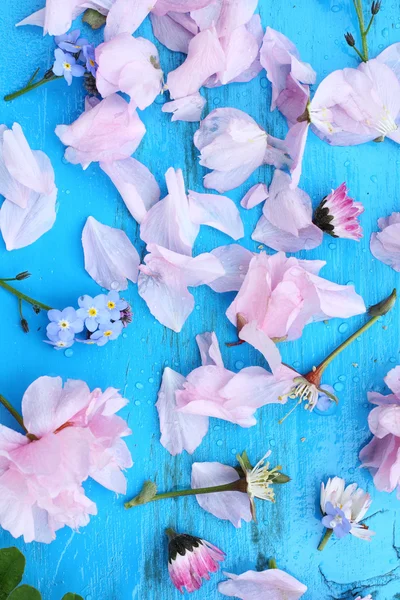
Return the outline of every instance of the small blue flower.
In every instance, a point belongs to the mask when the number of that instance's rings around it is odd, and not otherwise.
[[[47,344],[51,345],[57,350],[64,350],[70,347],[74,344],[75,340],[73,339],[69,341],[65,341],[58,339],[55,338],[54,340],[50,339],[51,340],[44,340]]]
[[[109,311],[106,308],[105,295],[101,294],[93,298],[87,295],[81,296],[78,300],[79,309],[77,311],[78,317],[84,320],[86,328],[92,333],[95,332],[99,325],[107,325],[110,321]]]
[[[351,529],[351,525],[349,521],[346,517],[344,512],[338,507],[333,506],[332,502],[327,502],[325,506],[326,516],[323,517],[322,522],[324,526],[328,529],[332,529],[336,537],[340,539],[344,537],[349,534]]]
[[[109,342],[108,341],[117,339],[121,333],[123,328],[123,325],[121,321],[117,321],[112,323],[107,324],[103,324],[99,326],[99,330],[95,332],[91,335],[90,339],[95,341],[98,346],[102,346]]]
[[[85,69],[82,65],[76,64],[76,59],[70,54],[65,53],[59,48],[54,51],[55,59],[56,59],[52,68],[53,72],[56,76],[63,76],[69,85],[71,85],[73,77],[81,77],[85,74]]]
[[[106,309],[109,315],[109,319],[113,321],[117,321],[121,319],[121,312],[128,307],[128,303],[125,300],[121,299],[119,293],[116,291],[111,291],[106,295],[104,295],[104,301]]]
[[[77,29],[63,35],[55,36],[54,40],[58,47],[65,51],[70,53],[75,54],[79,53],[83,48],[83,47],[88,45],[88,41],[84,38],[80,38],[80,30]]]
[[[76,333],[79,333],[83,331],[84,325],[82,318],[79,318],[75,309],[71,307],[68,307],[61,311],[53,309],[48,312],[48,317],[50,321],[46,329],[49,340],[56,341],[68,342],[74,339]]]
[[[93,46],[89,44],[85,44],[82,49],[82,53],[86,61],[86,70],[92,74],[95,78],[97,69],[98,66],[95,60],[95,50]]]

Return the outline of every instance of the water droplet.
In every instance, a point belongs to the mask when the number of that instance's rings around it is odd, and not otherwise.
[[[195,309],[199,311],[200,309],[200,305],[196,305],[195,308]]]
[[[340,382],[336,382],[333,387],[338,392],[340,392],[344,390],[344,384]]]
[[[235,455],[237,454],[237,449],[233,448],[231,451],[232,454]]]
[[[395,357],[391,357],[389,360],[389,362],[394,363],[396,363],[396,359]]]
[[[214,427],[214,431],[219,431],[220,430],[220,426],[216,425]]]
[[[122,336],[125,340],[128,336],[126,333],[123,333]]]
[[[370,179],[373,183],[377,183],[378,181],[378,179],[376,175],[372,175],[370,178]]]
[[[119,287],[119,282],[117,281],[113,281],[110,286],[112,290],[118,290],[120,286]]]
[[[65,349],[64,355],[68,358],[72,357],[73,355],[73,350],[71,349],[67,349],[66,351]]]
[[[350,166],[350,162],[351,161],[347,160],[344,162],[344,166],[346,167]]]
[[[138,389],[143,389],[143,384],[139,382],[137,383],[136,383],[135,387]]]
[[[221,101],[220,98],[217,97],[216,99],[215,97],[213,101],[214,105],[219,105]]]
[[[70,190],[66,189],[68,190],[65,190],[65,192],[68,196],[70,194]]]
[[[328,60],[329,57],[327,56],[329,55],[325,55],[324,58],[326,60]]]
[[[353,285],[354,286],[355,285],[354,281],[349,280],[346,285]]]
[[[244,363],[241,361],[236,361],[235,366],[236,369],[240,370],[244,367]]]
[[[360,380],[361,379],[357,376],[354,376],[353,378],[353,382],[358,383]]]
[[[152,384],[153,382],[154,384],[154,378],[150,377],[148,380],[148,382]]]
[[[386,28],[384,28],[381,33],[383,34],[381,35],[385,38],[387,38],[389,35],[389,30]]]
[[[137,400],[133,403],[137,406],[138,406],[142,403],[138,400]]]
[[[216,442],[217,446],[222,446],[223,445],[223,441],[221,440],[219,440]]]
[[[144,343],[146,341],[145,338],[141,338],[141,342]]]
[[[297,369],[300,367],[300,363],[299,361],[295,361],[294,363],[293,361],[293,366],[296,370]]]
[[[331,9],[331,11],[336,13],[341,11],[341,6],[337,5],[333,5]]]
[[[340,375],[338,378],[339,381],[344,381],[346,380],[346,376],[344,375]]]
[[[268,88],[269,84],[269,83],[266,77],[262,77],[260,80],[260,84],[261,88],[266,89]]]
[[[350,474],[354,474],[355,473],[355,469],[352,467],[348,469],[348,473]]]
[[[400,23],[396,23],[395,27],[396,29],[400,29]]]
[[[336,249],[336,244],[334,243],[330,243],[329,245],[329,249],[333,250]]]
[[[274,439],[270,439],[272,440],[269,440],[269,446],[273,447],[277,444],[276,443]]]
[[[341,333],[346,333],[349,327],[350,326],[346,323],[342,323],[338,328],[338,331]]]

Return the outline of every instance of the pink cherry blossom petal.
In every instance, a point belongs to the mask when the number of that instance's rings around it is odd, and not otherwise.
[[[170,168],[165,175],[166,179],[168,191],[168,196],[153,206],[144,218],[141,224],[140,235],[142,240],[148,244],[153,243],[178,253],[182,254],[191,255],[193,245],[199,231],[199,226],[192,222],[190,216],[188,199],[186,194],[182,171]],[[167,222],[169,227],[164,227]]]
[[[56,128],[56,134],[64,144],[68,146],[64,157],[73,164],[81,164],[85,170],[91,162],[101,161],[108,162],[127,158],[137,149],[144,135],[146,130],[136,111],[134,105],[129,105],[120,95],[112,94],[89,110],[81,114],[79,118],[69,126],[59,124]]]
[[[221,45],[225,54],[226,60],[225,67],[218,72],[217,76],[221,84],[226,84],[236,79],[245,71],[249,69],[258,56],[259,47],[256,39],[244,24],[235,29],[228,35],[221,39]]]
[[[160,198],[160,189],[154,177],[147,167],[132,157],[129,157],[125,159],[112,162],[101,162],[100,167],[110,178],[121,195],[129,211],[138,223],[142,222],[150,208],[158,202]]]
[[[259,183],[253,186],[246,194],[241,201],[241,206],[247,209],[253,208],[268,198],[269,194],[266,184]]]
[[[214,332],[206,332],[196,336],[196,341],[198,345],[201,356],[202,366],[213,365],[222,367],[224,366],[223,361],[221,354],[217,337]]]
[[[195,122],[200,121],[202,112],[206,103],[206,99],[198,92],[191,95],[174,101],[168,102],[162,106],[162,112],[168,113],[172,113],[172,117],[171,121],[178,121]]]
[[[43,28],[45,22],[46,8],[43,8],[33,13],[22,20],[16,24],[16,27],[28,25],[38,26]]]
[[[252,519],[250,507],[250,502],[247,494],[239,492],[223,492],[219,493],[197,495],[196,498],[200,506],[205,510],[220,519],[229,521],[237,528],[241,527],[242,520],[249,523]],[[195,463],[192,466],[192,478],[191,485],[193,489],[221,485],[233,482],[238,480],[239,476],[237,472],[234,468],[215,462]]]
[[[210,4],[214,0],[159,0],[152,11],[156,14],[163,15],[169,12],[175,12],[184,13],[203,8]]]
[[[218,591],[226,596],[239,598],[243,600],[262,600],[266,599],[275,600],[279,600],[284,598],[288,600],[299,600],[307,591],[307,587],[292,576],[279,569],[271,569],[264,571],[248,571],[239,575],[224,573],[229,579],[223,582],[218,585]]]
[[[185,378],[168,367],[164,369],[160,390],[156,405],[160,421],[161,436],[160,443],[174,456],[181,453],[185,450],[191,455],[199,445],[206,434],[208,430],[208,418],[203,416],[190,415],[186,415],[176,410],[175,391],[182,389]]]
[[[300,231],[298,236],[295,236],[278,228],[273,225],[262,215],[252,235],[252,239],[261,243],[275,250],[287,252],[297,252],[301,250],[308,250],[316,248],[322,243],[323,237],[323,233],[316,225],[312,224]]]
[[[189,49],[189,42],[193,39],[194,35],[191,31],[187,29],[182,25],[174,20],[171,15],[167,14],[160,16],[152,12],[150,16],[154,35],[159,41],[170,50],[181,52],[187,54]]]
[[[257,44],[258,48],[257,54],[254,60],[247,69],[241,72],[239,76],[238,76],[231,82],[246,83],[254,79],[262,70],[262,66],[260,60],[259,51],[261,47],[263,39],[264,31],[261,21],[260,15],[256,14],[245,24],[246,29],[250,32]]]
[[[107,41],[115,37],[121,33],[128,33],[132,35],[144,20],[149,13],[154,7],[158,0],[129,0],[115,0],[112,5],[107,17],[106,26],[104,32],[104,39]]]
[[[240,330],[239,335],[240,339],[247,342],[261,352],[268,363],[272,372],[274,373],[282,366],[282,359],[279,351],[275,343],[262,330],[257,327],[257,323],[254,321],[247,324]]]
[[[308,122],[302,122],[291,126],[285,139],[285,143],[289,154],[292,160],[292,163],[290,167],[290,172],[292,177],[291,188],[296,187],[299,183],[302,171],[302,163],[308,136],[309,124]]]
[[[225,54],[217,36],[215,29],[211,28],[198,34],[189,42],[188,55],[184,63],[179,67],[168,74],[167,81],[167,86],[173,99],[182,98],[198,92],[200,88],[207,80],[212,75],[225,68]]]
[[[219,247],[210,252],[219,259],[223,267],[225,274],[221,277],[208,284],[214,291],[220,293],[239,290],[242,284],[248,269],[250,261],[253,257],[253,253],[238,244],[232,244]]]
[[[396,271],[400,271],[400,213],[393,213],[388,219],[379,219],[378,224],[381,230],[380,232],[372,233],[370,243],[370,249],[375,258],[390,266]]]
[[[100,286],[110,290],[125,290],[128,286],[128,279],[133,282],[137,281],[140,259],[138,253],[123,230],[110,227],[101,223],[92,217],[89,217],[83,230],[82,239],[85,261],[85,268],[88,273]]]
[[[207,225],[221,231],[236,240],[241,239],[244,235],[244,229],[240,214],[234,202],[228,197],[209,194],[201,194],[189,190],[188,196],[189,198],[189,211],[192,222],[198,225]]]

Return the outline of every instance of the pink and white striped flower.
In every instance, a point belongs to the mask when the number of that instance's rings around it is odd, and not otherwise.
[[[215,573],[219,568],[219,562],[224,561],[226,556],[220,549],[203,539],[186,534],[177,534],[173,529],[168,529],[166,533],[169,537],[169,549],[168,570],[172,581],[174,585],[179,591],[183,593],[185,587],[188,593],[201,589],[202,579],[210,580],[210,573]]]
[[[346,183],[342,183],[337,189],[332,191],[328,196],[324,198],[319,206],[315,211],[313,219],[313,223],[326,233],[334,237],[351,239],[357,241],[359,241],[363,234],[358,218],[364,211],[362,203],[356,202],[348,196],[348,192]]]

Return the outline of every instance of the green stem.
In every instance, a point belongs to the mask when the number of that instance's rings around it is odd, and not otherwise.
[[[364,60],[364,56],[362,54],[357,48],[356,46],[353,46],[354,51],[355,51],[361,60],[361,61],[365,62]]]
[[[270,559],[269,560],[269,564],[268,562],[269,569],[277,569],[277,563],[275,559],[276,558],[272,558]]]
[[[240,480],[232,483],[225,484],[218,486],[185,490],[174,491],[158,494],[153,497],[146,502],[147,503],[170,498],[174,498],[184,496],[188,496],[212,493],[232,491],[238,491],[240,484]],[[131,508],[136,505],[135,502],[135,498],[130,501],[124,504],[125,508]]]
[[[333,530],[331,529],[327,529],[317,549],[319,550],[317,551],[322,551],[325,547],[330,539],[333,533]]]
[[[365,27],[364,16],[363,11],[362,0],[353,0],[353,2],[356,12],[358,20],[362,44],[362,54],[355,48],[354,48],[357,53],[363,62],[367,62],[369,54],[368,53],[367,35],[372,24],[373,18],[371,20],[366,30]]]
[[[53,308],[32,298],[20,292],[10,285],[5,282],[5,280],[0,280],[0,287],[6,290],[15,296],[21,301],[24,301],[32,305],[47,311]]]
[[[24,425],[22,417],[11,405],[0,393],[0,402],[8,411],[15,419],[19,424],[23,430],[27,433],[27,429]]]
[[[27,93],[51,81],[55,81],[63,77],[54,75],[47,78],[43,78],[34,84],[29,82],[26,86],[15,92],[7,95],[4,98],[5,101],[10,101]]]

